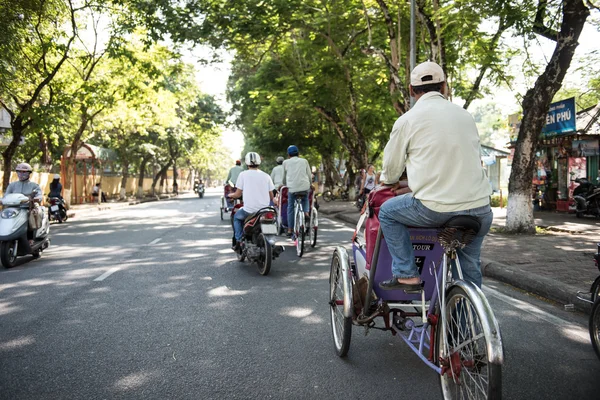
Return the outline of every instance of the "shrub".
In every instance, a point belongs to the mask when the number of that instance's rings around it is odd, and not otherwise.
[[[490,201],[491,207],[500,207],[500,196],[498,195],[493,195],[492,197],[491,195]],[[506,196],[503,196],[502,199],[502,207],[507,207],[508,199]]]

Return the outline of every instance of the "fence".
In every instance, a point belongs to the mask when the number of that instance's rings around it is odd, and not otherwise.
[[[84,189],[84,175],[76,175],[77,199],[73,198],[73,203],[93,202],[91,195],[93,186],[100,181],[102,190],[110,198],[120,196],[122,177],[118,176],[112,176],[96,177],[96,182],[93,181],[91,176],[87,176]],[[47,173],[33,172],[30,180],[39,184],[44,194],[48,194],[50,190],[49,186],[53,179],[54,173]],[[181,170],[178,181],[178,190],[191,190],[191,183],[194,179],[188,179],[191,172],[186,170]],[[125,189],[127,195],[137,195],[139,178],[137,177],[128,177]],[[151,193],[152,181],[154,180],[150,177],[144,179],[142,188],[145,195]],[[172,175],[165,182],[166,186],[162,188],[164,192],[172,192]],[[10,182],[18,180],[16,173],[12,172]],[[160,180],[155,188],[158,193]],[[4,173],[0,170],[0,177]],[[64,182],[61,181],[64,188]],[[0,193],[2,192],[0,186]]]

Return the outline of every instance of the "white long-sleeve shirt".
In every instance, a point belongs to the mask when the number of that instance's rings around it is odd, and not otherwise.
[[[414,107],[395,122],[388,142],[384,150],[383,167],[380,181],[386,184],[396,183],[406,168],[408,182],[414,197],[420,200],[427,208],[439,212],[461,211],[488,205],[491,188],[481,164],[480,155],[480,142],[476,125],[472,117],[467,111],[445,99],[440,92],[429,92],[420,97]]]
[[[284,182],[290,192],[293,193],[305,191],[309,191],[312,178],[312,174],[310,166],[307,160],[296,156],[288,159],[283,162],[284,172]]]
[[[270,176],[276,188],[280,187],[283,183],[284,175],[284,169],[283,165],[278,165],[273,168],[273,169]]]

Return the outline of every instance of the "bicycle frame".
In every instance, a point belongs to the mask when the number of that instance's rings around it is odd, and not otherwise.
[[[432,260],[429,268],[432,276],[435,277],[435,285],[428,304],[425,298],[425,290],[420,291],[421,302],[410,304],[379,299],[379,305],[385,304],[388,310],[382,314],[375,311],[376,316],[384,316],[386,330],[391,330],[394,335],[398,334],[404,341],[419,357],[424,363],[439,374],[443,374],[443,367],[436,365],[434,346],[438,327],[446,326],[445,308],[446,304],[446,292],[455,286],[459,286],[487,313],[493,315],[491,308],[480,289],[474,285],[463,280],[462,270],[455,250],[444,250],[439,267]],[[381,228],[379,227],[368,277],[368,286],[363,309],[354,321],[358,326],[373,320],[372,316],[364,315],[365,311],[370,309],[373,287],[376,281],[377,271],[383,239]],[[483,334],[491,345],[487,347],[490,362],[499,364],[503,363],[502,344],[498,324],[487,324],[488,317],[482,321]],[[443,336],[441,354],[448,355],[446,329],[440,329]],[[448,280],[453,259],[457,278]],[[422,317],[422,325],[417,326],[411,317]],[[345,280],[344,285],[352,294],[352,283]],[[407,312],[403,309],[413,309],[421,307],[420,312]],[[390,312],[393,320],[390,325]],[[352,314],[352,308],[348,311]]]

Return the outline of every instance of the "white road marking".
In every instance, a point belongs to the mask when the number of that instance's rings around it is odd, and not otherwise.
[[[533,314],[540,319],[555,325],[563,327],[567,325],[570,326],[577,325],[573,323],[546,312],[538,307],[528,303],[508,296],[496,290],[486,286],[483,290],[489,295],[507,304],[531,314]]]
[[[102,281],[111,275],[116,272],[120,269],[119,267],[115,267],[110,269],[100,276],[97,278],[93,280],[95,281]]]
[[[153,245],[156,244],[162,240],[161,238],[156,238],[158,239],[154,239],[151,243],[150,241],[149,245]]]

